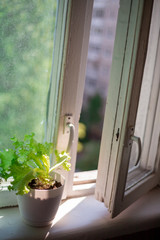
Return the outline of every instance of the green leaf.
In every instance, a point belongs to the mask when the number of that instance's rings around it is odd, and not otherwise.
[[[29,135],[25,135],[24,141],[20,141],[15,137],[11,138],[13,145],[14,149],[10,149],[6,150],[0,152],[0,177],[7,179],[8,177],[12,176],[13,180],[8,190],[15,190],[17,194],[23,195],[27,193],[31,190],[28,185],[31,180],[38,178],[44,184],[52,182],[52,177],[50,176],[50,172],[61,166],[69,172],[71,164],[69,162],[70,156],[64,151],[60,153],[56,150],[55,152],[56,158],[56,164],[50,169],[50,160],[49,156],[53,151],[53,144],[45,142],[44,144],[37,142],[34,138],[34,132]]]
[[[42,155],[42,161],[45,167],[47,172],[49,172],[50,166],[50,160],[48,155]]]

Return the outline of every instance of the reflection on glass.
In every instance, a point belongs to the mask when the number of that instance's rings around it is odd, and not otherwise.
[[[142,146],[142,150],[143,149],[144,137],[145,129],[147,120],[147,116],[149,105],[150,96],[152,83],[152,79],[150,78],[145,78],[147,77],[143,78],[141,90],[139,104],[137,114],[136,122],[135,126],[135,130],[134,135],[140,137]],[[133,142],[130,159],[129,171],[134,168],[138,155],[138,147],[136,143],[134,142]]]
[[[126,190],[128,190],[139,182],[146,177],[151,173],[151,171],[144,168],[140,167],[141,163],[142,155],[144,148],[143,149],[145,137],[145,132],[146,128],[147,120],[149,105],[151,91],[152,83],[152,78],[147,78],[144,74],[143,78],[140,96],[137,114],[136,120],[135,127],[134,135],[140,138],[142,147],[141,152],[141,157],[139,163],[137,164],[138,155],[140,150],[138,147],[138,144],[134,141],[133,140],[130,158],[129,167],[126,185]],[[136,170],[136,171],[133,170],[137,169]]]
[[[53,46],[53,35],[55,25],[57,2],[56,0],[40,0],[36,1],[30,0],[7,0],[1,1],[0,8],[0,72],[0,148],[9,147],[9,139],[15,134],[20,137],[33,131],[38,139],[42,140],[44,133],[44,128],[46,112],[46,104],[52,60]]]
[[[142,145],[142,149],[141,158],[138,166],[134,166],[137,160],[138,154],[138,146],[133,142],[132,146],[127,179],[126,190],[130,189],[131,187],[135,185],[147,176],[151,174],[155,169],[156,158],[158,139],[158,134],[155,134],[156,130],[157,132],[156,113],[160,111],[157,109],[158,105],[159,87],[160,82],[159,81],[159,65],[160,53],[159,30],[159,24],[157,28],[157,26],[153,20],[155,15],[152,15],[153,17],[151,24],[147,53],[143,76],[141,89],[139,102],[136,119],[134,135],[140,137]]]

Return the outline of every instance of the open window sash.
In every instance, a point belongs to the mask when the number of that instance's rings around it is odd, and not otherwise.
[[[159,183],[159,137],[160,129],[159,125],[160,117],[160,113],[159,68],[157,62],[159,62],[159,38],[160,18],[159,14],[160,10],[160,1],[156,0],[152,4],[152,1],[129,1],[121,0],[120,5],[114,52],[110,83],[106,109],[98,170],[98,175],[96,187],[96,198],[105,203],[111,213],[112,217],[114,217],[136,200],[143,194],[151,189]],[[141,90],[143,86],[143,82],[148,75],[152,79],[151,83],[143,141],[142,152],[140,142],[137,141],[137,148],[140,148],[138,154],[135,154],[134,158],[140,157],[140,161],[131,169],[129,169],[132,148],[135,138],[134,134]]]

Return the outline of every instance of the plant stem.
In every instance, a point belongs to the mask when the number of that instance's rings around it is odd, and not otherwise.
[[[66,157],[62,157],[65,158],[60,162],[55,165],[51,168],[50,167],[49,174],[51,172],[60,166],[65,162],[67,158]]]

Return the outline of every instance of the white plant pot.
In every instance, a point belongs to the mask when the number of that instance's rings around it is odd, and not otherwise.
[[[54,177],[54,179],[58,181],[59,182],[61,182],[62,186],[56,189],[44,190],[32,189],[28,194],[22,195],[17,195],[18,202],[20,213],[25,222],[30,225],[39,227],[44,226],[46,226],[51,224],[55,216],[59,206],[61,199],[63,191],[64,185],[64,179],[61,175],[57,173],[53,173]]]

